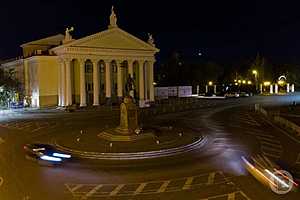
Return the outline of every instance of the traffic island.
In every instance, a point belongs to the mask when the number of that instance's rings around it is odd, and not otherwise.
[[[138,125],[137,109],[131,98],[125,98],[120,107],[120,124],[118,127],[109,129],[102,130],[98,132],[80,133],[72,133],[54,138],[54,142],[58,149],[70,153],[74,156],[77,157],[102,160],[136,160],[172,156],[199,149],[206,141],[202,135],[192,129],[177,127],[177,124],[165,126],[161,124],[156,126],[152,124],[152,126],[141,128]]]

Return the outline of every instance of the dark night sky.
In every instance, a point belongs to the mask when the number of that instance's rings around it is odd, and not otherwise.
[[[19,44],[63,32],[67,26],[75,26],[74,37],[78,38],[104,30],[107,26],[111,5],[115,4],[119,27],[143,39],[147,39],[147,32],[152,32],[158,46],[161,50],[160,57],[164,58],[174,50],[180,50],[186,54],[196,54],[200,51],[206,56],[220,62],[230,62],[236,59],[254,57],[258,52],[274,62],[293,62],[300,63],[300,14],[299,9],[300,3],[293,3],[286,1],[251,1],[242,0],[238,1],[226,0],[217,1],[213,0],[178,1],[117,0],[113,1],[105,0],[80,0],[76,1],[64,0],[46,0],[40,1],[28,0],[24,1],[10,0],[1,2],[0,22],[1,26],[0,51],[0,59],[14,57],[20,54]]]

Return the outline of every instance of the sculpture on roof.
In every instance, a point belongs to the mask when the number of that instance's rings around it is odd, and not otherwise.
[[[67,42],[72,40],[72,36],[71,36],[70,32],[74,31],[74,27],[70,27],[72,28],[66,28],[65,33],[64,43],[65,42]]]
[[[153,38],[152,34],[148,33],[148,42],[151,46],[155,46],[155,42]]]
[[[110,19],[110,23],[109,28],[112,28],[117,27],[117,17],[114,11],[114,6],[112,6],[111,11]]]

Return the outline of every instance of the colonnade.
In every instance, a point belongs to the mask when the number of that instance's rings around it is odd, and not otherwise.
[[[79,81],[80,104],[81,108],[87,106],[87,88],[86,79],[87,67],[86,69],[87,62],[92,63],[92,87],[93,99],[92,106],[99,106],[100,92],[101,89],[100,85],[100,64],[105,69],[101,72],[104,73],[105,80],[104,85],[104,91],[107,101],[110,101],[112,95],[112,91],[115,87],[112,83],[113,77],[112,79],[113,73],[116,73],[116,94],[118,99],[121,99],[125,96],[124,89],[127,79],[126,74],[136,81],[136,94],[138,93],[137,99],[141,102],[150,101],[154,101],[153,71],[153,60],[148,60],[134,59],[130,60],[110,59],[110,60],[82,58],[65,58],[60,59],[60,64],[58,72],[59,73],[58,96],[58,106],[69,106],[75,104],[73,96],[75,84],[78,85],[75,81]],[[79,66],[79,80],[74,77],[75,65],[75,61]],[[121,63],[126,63],[126,67],[125,65]],[[133,69],[135,65],[136,70]],[[117,69],[113,69],[114,66]]]

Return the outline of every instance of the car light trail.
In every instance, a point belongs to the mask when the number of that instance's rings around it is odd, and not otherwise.
[[[54,153],[52,154],[54,157],[67,158],[71,158],[71,155],[58,153]]]
[[[261,171],[256,168],[247,160],[246,160],[244,156],[241,157],[242,159],[249,167],[260,175],[271,184],[276,187],[278,186],[274,183],[274,182],[264,175]]]
[[[57,162],[61,162],[63,160],[60,158],[55,157],[44,155],[40,157],[42,160],[51,161]]]
[[[278,173],[282,176],[288,180],[289,180],[289,182],[293,183],[297,188],[298,186],[299,185],[287,176],[279,171],[280,170],[274,169],[276,172],[277,173]]]
[[[267,169],[264,170],[269,174],[269,175],[275,179],[281,184],[285,187],[288,188],[289,188],[289,185],[288,185],[283,181],[275,175],[272,173]]]

